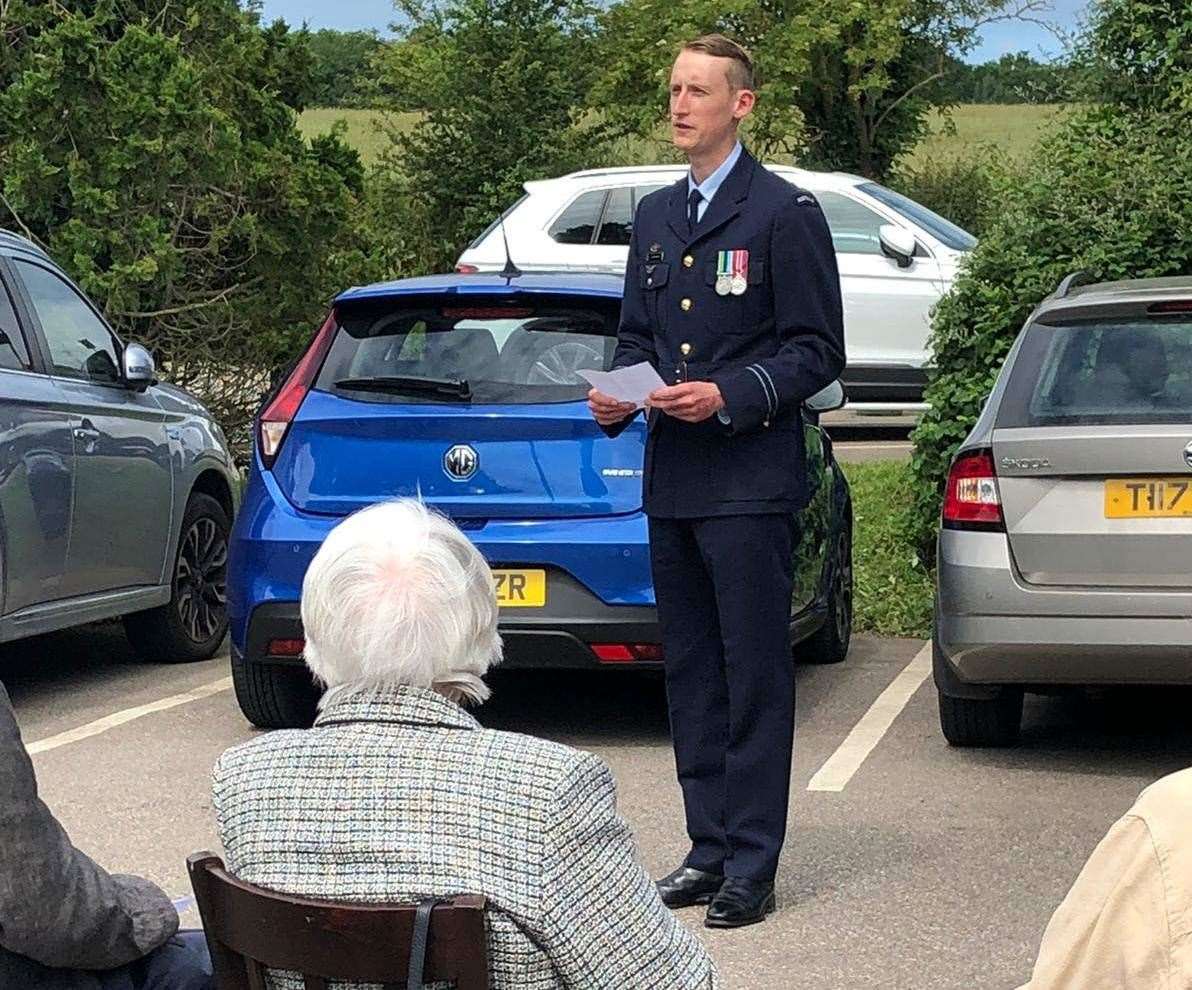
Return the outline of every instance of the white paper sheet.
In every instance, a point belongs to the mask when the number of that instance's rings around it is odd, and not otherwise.
[[[637,364],[607,372],[595,370],[579,370],[578,374],[601,392],[621,402],[632,402],[638,408],[644,408],[647,396],[665,384],[652,365],[647,362],[642,362]]]

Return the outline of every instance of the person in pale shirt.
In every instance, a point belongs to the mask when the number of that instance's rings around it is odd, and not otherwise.
[[[1090,857],[1047,926],[1030,981],[1018,990],[1183,990],[1192,986],[1192,769],[1186,769],[1163,778],[1143,791],[1131,809],[1112,826]]]

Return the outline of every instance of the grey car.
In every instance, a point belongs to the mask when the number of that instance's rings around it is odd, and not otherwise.
[[[121,615],[132,642],[147,659],[188,662],[213,655],[227,629],[226,594],[227,542],[240,488],[225,438],[205,408],[184,391],[155,382],[153,362],[145,347],[122,343],[95,308],[42,250],[14,234],[0,231],[0,642]]]
[[[1018,738],[1024,691],[1061,685],[1192,684],[1192,319],[1192,277],[1089,284],[1071,275],[1031,315],[1011,350],[982,414],[952,463],[939,533],[934,661],[942,731],[953,745],[1005,745]]]

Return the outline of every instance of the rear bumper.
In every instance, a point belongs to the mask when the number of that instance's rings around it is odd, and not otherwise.
[[[939,545],[935,626],[937,683],[945,693],[961,693],[966,686],[1017,684],[1192,684],[1192,593],[1165,591],[1122,591],[1094,588],[1047,588],[1027,585],[1015,571],[1004,533],[943,531]]]
[[[544,622],[572,618],[577,631],[606,624],[627,624],[632,631],[647,613],[653,622],[653,591],[650,573],[647,523],[641,512],[625,515],[576,519],[494,520],[466,532],[493,567],[545,568],[567,581],[550,585],[550,609],[509,609],[511,632],[540,634]],[[308,565],[325,538],[341,519],[298,512],[283,498],[272,476],[257,465],[252,472],[242,511],[235,523],[230,548],[228,599],[232,644],[246,658],[257,656],[249,645],[250,631],[262,609],[277,606],[295,611]],[[585,594],[592,605],[582,608],[565,593],[569,582]],[[575,615],[554,615],[554,599],[575,603]]]
[[[651,606],[610,606],[603,603],[565,572],[548,572],[548,601],[544,607],[504,609],[498,623],[504,646],[502,668],[592,669],[600,668],[662,669],[661,661],[601,662],[593,651],[591,644],[660,644],[656,610]],[[301,663],[300,658],[271,656],[268,646],[272,640],[303,639],[303,634],[298,601],[264,603],[254,610],[248,622],[243,656],[250,662],[279,663]]]
[[[927,370],[919,367],[895,365],[857,365],[849,364],[840,377],[851,404],[921,404],[927,381]]]

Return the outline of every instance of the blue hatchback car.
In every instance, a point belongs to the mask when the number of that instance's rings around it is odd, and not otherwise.
[[[590,416],[580,369],[609,367],[615,346],[622,278],[610,275],[569,273],[522,275],[443,275],[354,288],[338,296],[324,325],[258,416],[251,474],[231,540],[228,586],[232,663],[237,699],[248,720],[262,727],[309,726],[318,694],[303,665],[299,597],[306,568],[327,533],[347,514],[383,499],[418,495],[467,531],[493,567],[507,667],[648,669],[662,664],[641,495],[645,424],[641,417],[616,439],[607,438]],[[847,654],[852,622],[852,512],[848,486],[817,417],[844,402],[837,384],[807,404],[803,413],[813,500],[802,517],[790,633],[802,659],[837,663]]]

